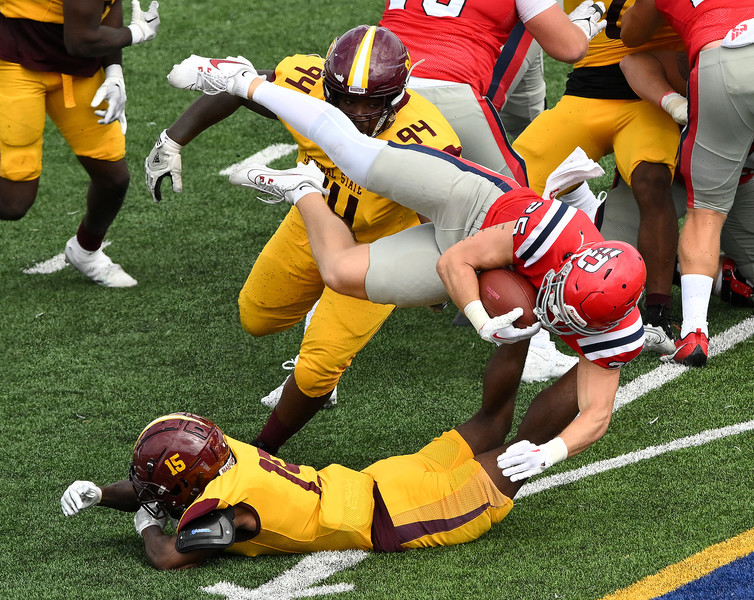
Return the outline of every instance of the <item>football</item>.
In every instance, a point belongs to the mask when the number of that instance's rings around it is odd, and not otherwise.
[[[499,268],[480,272],[478,276],[481,301],[490,316],[493,317],[505,314],[517,307],[522,307],[525,313],[514,322],[514,326],[524,328],[536,323],[537,319],[533,311],[536,303],[537,290],[528,280],[511,269]]]

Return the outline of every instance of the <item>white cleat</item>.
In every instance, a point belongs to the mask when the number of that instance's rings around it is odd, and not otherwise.
[[[302,196],[315,191],[325,196],[329,195],[329,191],[324,186],[324,175],[313,162],[306,164],[299,162],[295,168],[284,170],[273,169],[261,164],[256,164],[232,173],[229,178],[230,183],[237,186],[251,188],[266,194],[266,197],[258,196],[261,201],[270,204],[275,204],[285,201],[292,205]]]
[[[290,377],[290,374],[283,382],[282,384],[260,400],[262,405],[272,410],[276,407],[279,402],[283,392],[283,388]],[[333,390],[331,396],[323,407],[329,409],[337,405],[337,385]],[[284,362],[281,366],[284,370],[293,371],[298,360],[298,355],[295,358]]]
[[[208,58],[192,54],[180,63],[175,65],[167,77],[169,84],[175,88],[199,91],[212,95],[224,92],[235,93],[234,87],[244,82],[248,85],[251,79],[259,76],[252,64],[242,56],[222,58]]]
[[[656,325],[644,324],[644,331],[645,332],[644,345],[642,351],[649,352],[654,352],[663,355],[673,354],[676,350],[675,340],[669,336],[661,325]]]
[[[569,356],[559,352],[552,341],[549,341],[542,346],[530,344],[527,355],[524,370],[521,379],[523,383],[541,382],[560,377],[569,371],[572,367],[578,363],[578,357]]]
[[[106,287],[120,288],[137,286],[137,281],[122,269],[120,265],[115,263],[103,252],[101,248],[95,251],[87,251],[82,248],[74,235],[67,243],[65,249],[65,260],[77,270],[99,285]]]

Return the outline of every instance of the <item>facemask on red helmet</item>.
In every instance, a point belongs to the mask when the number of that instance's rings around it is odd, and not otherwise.
[[[179,518],[213,478],[231,467],[235,462],[221,430],[212,422],[205,418],[189,413],[173,413],[154,420],[142,431],[134,447],[133,458],[129,471],[129,477],[139,501],[152,515],[158,518],[167,514],[175,518]]]
[[[323,73],[325,98],[329,103],[339,107],[340,97],[345,96],[362,99],[366,98],[380,100],[380,108],[369,114],[346,114],[353,123],[367,122],[377,118],[377,122],[368,134],[374,137],[389,127],[393,121],[402,101],[411,66],[410,58],[407,50],[399,38],[386,28],[374,26],[361,25],[350,30],[333,41],[326,56]]]
[[[614,329],[626,315],[630,313],[637,304],[645,287],[646,269],[642,257],[633,246],[620,241],[605,241],[586,244],[575,254],[569,257],[558,271],[551,270],[545,275],[537,297],[535,312],[541,323],[552,332],[562,335],[576,334],[594,335]]]

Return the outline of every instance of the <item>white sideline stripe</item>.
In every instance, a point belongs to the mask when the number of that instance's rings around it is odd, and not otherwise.
[[[571,471],[545,477],[531,483],[525,484],[516,495],[516,499],[532,495],[555,487],[574,482],[586,477],[625,466],[669,452],[691,447],[699,446],[715,440],[749,431],[754,430],[754,420],[717,429],[709,430],[662,445],[649,447],[614,458],[596,462]]]
[[[689,367],[676,363],[666,363],[645,374],[640,376],[623,386],[617,391],[613,412],[649,392],[671,381],[687,371]],[[754,335],[754,317],[750,317],[725,331],[709,339],[709,359],[728,350],[737,344]]]
[[[247,167],[254,163],[267,165],[274,160],[281,158],[298,149],[298,146],[294,144],[274,144],[257,153],[252,155],[241,162],[230,166],[220,171],[220,175],[227,176],[239,169]]]
[[[61,270],[69,265],[65,261],[65,256],[63,252],[49,259],[40,263],[36,263],[30,267],[22,270],[23,273],[32,275],[37,274],[51,274]],[[102,245],[101,248],[106,248],[111,242],[106,240]]]

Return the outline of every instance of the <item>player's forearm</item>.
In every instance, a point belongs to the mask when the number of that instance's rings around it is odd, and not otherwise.
[[[130,481],[126,480],[122,480],[100,488],[102,492],[102,498],[98,505],[126,512],[133,512],[137,511],[140,505],[136,498],[136,494]]]
[[[106,17],[100,21],[102,12],[102,5],[90,0],[79,0],[64,3],[64,41],[67,51],[74,56],[96,57],[109,55],[131,44],[131,33],[123,24],[123,14],[120,0],[114,3]]]
[[[142,534],[148,561],[153,568],[160,570],[185,569],[201,565],[209,557],[217,552],[209,550],[202,550],[184,553],[178,552],[176,545],[177,536],[166,535],[156,526],[145,528]]]
[[[222,121],[234,113],[242,104],[242,100],[238,97],[227,94],[218,94],[216,95],[203,95],[194,102],[188,108],[167,130],[168,137],[183,147],[205,130]]]
[[[600,439],[606,432],[608,428],[611,414],[579,414],[572,423],[567,426],[559,436],[563,441],[568,450],[568,457],[573,456],[583,451]]]

